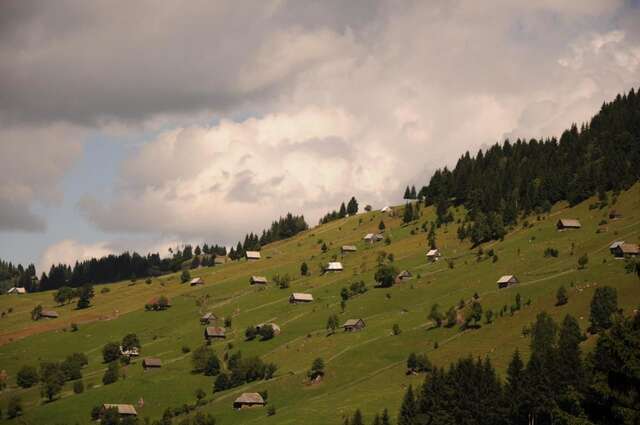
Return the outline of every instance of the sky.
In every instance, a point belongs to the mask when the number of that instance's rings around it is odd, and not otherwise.
[[[606,102],[640,84],[640,6],[636,0],[525,1],[310,1],[298,0],[214,1],[58,1],[4,0],[0,6],[0,258],[17,263],[34,263],[40,272],[55,264],[130,250],[166,254],[168,247],[186,243],[233,244],[250,231],[258,232],[285,213],[304,214],[310,224],[354,195],[362,205],[381,206],[400,203],[406,184],[425,185],[434,169],[454,165],[459,156],[501,141],[558,136],[573,123],[584,123]]]

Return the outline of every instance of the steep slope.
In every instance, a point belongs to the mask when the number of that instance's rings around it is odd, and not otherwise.
[[[191,275],[203,277],[205,286],[192,288],[181,284],[177,274],[145,282],[108,284],[109,292],[101,293],[102,286],[96,286],[95,306],[85,312],[74,310],[72,306],[56,307],[62,317],[56,322],[31,322],[29,312],[38,302],[53,308],[52,293],[0,297],[0,311],[14,310],[2,319],[0,363],[9,374],[9,388],[0,394],[0,405],[4,412],[10,396],[22,397],[27,424],[89,423],[91,407],[104,403],[136,403],[141,398],[145,399],[139,415],[157,420],[166,408],[195,402],[195,389],[205,389],[208,403],[199,410],[213,413],[220,424],[251,423],[280,424],[304,422],[310,424],[342,423],[342,416],[361,407],[367,420],[386,406],[394,415],[407,385],[422,382],[422,376],[405,376],[405,361],[410,352],[426,352],[432,362],[442,366],[464,355],[489,356],[498,370],[503,372],[515,347],[526,356],[529,342],[521,332],[542,309],[559,319],[569,312],[578,318],[583,329],[588,327],[589,305],[595,286],[604,284],[617,287],[620,306],[627,311],[640,303],[640,287],[636,276],[625,273],[623,263],[612,258],[608,250],[609,242],[620,239],[637,243],[640,238],[640,183],[619,195],[614,206],[624,218],[603,224],[612,205],[599,209],[588,208],[593,198],[571,208],[559,203],[547,215],[528,217],[529,227],[520,223],[501,241],[481,245],[485,253],[492,248],[499,258],[495,263],[484,254],[478,262],[477,250],[457,240],[457,221],[437,230],[437,242],[446,259],[433,264],[425,262],[426,234],[420,230],[423,222],[436,220],[433,208],[423,209],[421,219],[406,226],[401,225],[399,208],[394,218],[376,211],[334,221],[265,247],[260,262],[243,261],[194,271]],[[193,349],[202,344],[203,327],[197,321],[203,311],[212,311],[219,317],[232,317],[232,326],[225,340],[212,343],[220,358],[241,350],[244,357],[255,355],[280,367],[272,380],[258,381],[212,395],[213,378],[191,373],[190,354],[181,352],[184,345]],[[37,387],[25,390],[15,387],[15,373],[24,364],[36,365],[43,360],[60,360],[76,350],[89,355],[89,365],[83,370],[86,392],[75,396],[67,383],[59,400],[43,404]],[[130,331],[141,337],[143,355],[162,358],[163,369],[143,373],[140,359],[125,368],[126,379],[103,387],[102,345],[110,341],[119,341]],[[483,307],[496,312],[496,320],[477,329],[461,331],[460,326],[433,328],[427,316],[432,304],[438,303],[444,311],[464,300],[470,300],[476,292]],[[411,271],[415,278],[387,289],[373,288],[378,252],[394,253],[394,267]],[[268,418],[266,409],[232,410],[232,401],[243,391],[265,391],[269,392],[269,403],[277,407],[277,415]],[[324,327],[330,314],[337,314],[341,323],[350,318],[363,318],[367,325],[362,332],[328,335]],[[272,321],[282,327],[282,333],[270,341],[243,341],[246,326]],[[278,289],[272,282],[265,288],[249,286],[250,275],[264,275],[270,278],[288,273],[294,278],[289,289]],[[345,312],[340,311],[340,289],[362,279],[369,290],[347,301]],[[322,382],[310,386],[305,375],[315,357],[322,357],[326,364],[326,375]],[[364,234],[375,231],[383,218],[391,244],[380,242],[370,247],[361,240]],[[165,294],[172,300],[172,308],[161,312],[143,311],[149,297]],[[581,230],[558,232],[554,225],[560,217],[581,219]],[[342,273],[321,275],[318,267],[335,257],[345,265]],[[290,292],[312,292],[315,302],[291,306],[287,301]],[[512,306],[517,293],[532,303],[514,314],[497,314],[504,306]],[[516,274],[522,283],[498,291],[495,281],[503,274]],[[569,290],[569,304],[555,308],[555,292],[561,284]],[[340,245],[357,244],[358,252],[341,256]],[[545,258],[543,254],[548,246],[560,250],[558,258]],[[577,270],[577,258],[588,253],[587,269]],[[72,322],[80,323],[78,332],[64,331],[60,326]],[[303,278],[298,271],[305,260],[312,274]],[[461,207],[453,211],[456,220],[465,214]],[[394,323],[403,331],[399,336],[391,334]],[[321,253],[322,241],[330,247],[327,253]],[[588,350],[594,337],[583,343]]]

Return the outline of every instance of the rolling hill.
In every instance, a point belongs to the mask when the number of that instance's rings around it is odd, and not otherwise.
[[[452,208],[454,221],[437,229],[436,241],[445,258],[435,263],[426,262],[427,236],[421,224],[436,220],[434,207],[423,208],[419,219],[407,225],[402,224],[402,207],[395,207],[393,215],[378,211],[360,214],[324,224],[264,247],[261,261],[242,261],[192,270],[192,276],[202,278],[206,284],[194,287],[180,283],[180,273],[153,279],[94,286],[96,294],[90,309],[76,310],[75,305],[55,306],[51,292],[1,296],[0,366],[8,375],[8,388],[0,393],[0,406],[4,412],[11,397],[20,396],[24,410],[24,424],[90,424],[90,409],[103,403],[134,403],[141,418],[159,419],[166,408],[194,404],[198,387],[206,391],[205,403],[197,410],[214,414],[218,424],[256,423],[269,424],[316,424],[340,423],[358,407],[363,411],[366,423],[386,406],[394,417],[407,386],[422,383],[423,375],[406,375],[406,359],[410,352],[425,353],[434,364],[442,366],[467,355],[489,357],[499,373],[503,373],[516,347],[527,358],[529,341],[522,332],[542,310],[559,320],[567,314],[575,315],[585,332],[589,323],[589,305],[596,287],[606,285],[617,288],[619,305],[627,312],[640,305],[640,285],[636,276],[625,272],[624,263],[613,258],[608,248],[612,241],[640,242],[640,183],[616,196],[609,192],[609,205],[597,208],[593,197],[573,207],[560,201],[546,214],[529,216],[510,228],[504,240],[485,243],[476,248],[457,239],[457,227],[465,212],[462,207]],[[192,372],[191,355],[185,348],[192,350],[203,344],[203,328],[198,319],[207,310],[232,321],[225,340],[213,342],[212,347],[222,360],[241,350],[243,357],[255,356],[279,366],[273,379],[256,381],[225,391],[212,393],[214,378]],[[90,362],[83,370],[84,393],[74,394],[71,382],[66,383],[59,397],[50,403],[42,399],[38,385],[24,390],[16,385],[16,373],[22,365],[38,366],[41,361],[60,361],[73,352],[85,352]],[[463,329],[459,326],[437,328],[427,317],[434,302],[444,311],[473,299],[475,293],[484,310],[493,309],[495,320],[476,329]],[[102,346],[111,341],[120,341],[128,332],[139,335],[142,356],[123,368],[125,379],[103,386]],[[389,288],[374,288],[374,276],[381,250],[392,255],[395,268],[412,272],[413,278]],[[268,391],[268,403],[276,407],[276,414],[268,417],[266,408],[233,410],[234,398],[246,391]],[[329,315],[337,314],[340,323],[352,318],[363,318],[367,325],[361,332],[328,334],[325,328]],[[244,332],[248,326],[268,322],[277,323],[283,332],[268,341],[245,341]],[[317,356],[325,360],[326,374],[320,382],[310,384],[305,374]],[[348,300],[342,312],[340,290],[359,280],[364,282],[368,290]],[[59,319],[31,321],[30,311],[37,305],[60,312]],[[165,311],[144,311],[149,298],[166,295],[173,305]],[[382,218],[390,242],[364,243],[363,235],[376,231]],[[582,229],[558,232],[555,225],[559,218],[579,218]],[[292,292],[310,292],[315,298],[311,304],[290,304],[287,299]],[[495,281],[504,274],[515,274],[521,283],[499,290]],[[160,357],[164,366],[157,370],[143,372],[142,357]],[[320,274],[320,266],[336,259],[344,265],[343,272]],[[556,307],[556,290],[563,284],[568,289],[569,303]],[[273,283],[274,276],[291,275],[290,287],[282,290]],[[264,275],[271,281],[264,287],[249,285],[250,275]],[[519,293],[524,306],[513,314],[509,311]],[[356,245],[357,252],[341,255],[341,245]],[[589,261],[584,269],[578,269],[578,258],[586,253]],[[311,275],[300,276],[300,263],[307,262]],[[590,336],[583,344],[584,351],[592,348],[596,337]],[[558,249],[558,257],[544,257],[546,248]],[[609,220],[611,208],[623,214],[621,219]],[[401,331],[397,336],[391,331],[396,324]],[[71,323],[77,323],[78,331],[71,331]],[[329,249],[322,254],[323,242]]]

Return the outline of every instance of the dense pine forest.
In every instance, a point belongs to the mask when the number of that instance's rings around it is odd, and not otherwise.
[[[580,128],[574,125],[563,133],[560,139],[506,141],[502,144],[496,144],[484,152],[480,150],[474,158],[467,152],[458,161],[453,171],[446,168],[437,170],[426,185],[417,193],[407,187],[404,197],[408,199],[423,199],[427,205],[436,204],[440,223],[447,223],[446,211],[449,205],[464,205],[469,211],[469,225],[460,232],[461,239],[470,238],[473,244],[499,238],[505,233],[503,227],[514,224],[519,215],[548,211],[553,203],[564,200],[574,205],[597,193],[606,198],[605,191],[620,191],[628,188],[640,178],[640,95],[632,88],[627,95],[618,95],[614,101],[604,104],[598,114]]]
[[[544,425],[549,424],[637,424],[640,419],[640,379],[637,362],[640,349],[640,315],[636,313],[629,318],[615,313],[613,320],[598,314],[607,305],[617,306],[613,288],[601,288],[610,294],[596,292],[591,307],[592,321],[605,317],[606,324],[599,323],[595,330],[601,331],[595,350],[587,356],[582,355],[580,344],[585,338],[576,319],[568,314],[559,326],[545,311],[539,314],[536,321],[527,332],[530,339],[531,355],[526,365],[516,350],[509,365],[505,382],[500,380],[489,360],[464,358],[452,364],[448,369],[434,368],[428,371],[423,386],[418,389],[408,388],[398,415],[397,425],[500,424]]]

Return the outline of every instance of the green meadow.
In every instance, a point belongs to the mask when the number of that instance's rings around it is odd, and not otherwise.
[[[264,246],[259,262],[240,261],[191,271],[192,277],[202,277],[206,285],[194,287],[180,283],[180,273],[153,279],[149,285],[143,279],[95,286],[96,295],[91,308],[77,311],[74,304],[56,307],[51,292],[0,296],[0,311],[7,313],[0,321],[0,368],[8,373],[8,388],[0,393],[0,407],[5,413],[8,400],[17,394],[22,400],[24,416],[5,423],[46,424],[88,424],[92,407],[104,403],[134,403],[141,418],[158,419],[166,408],[195,403],[195,389],[205,389],[207,403],[198,410],[214,414],[218,424],[339,424],[358,407],[363,411],[366,423],[386,406],[394,418],[407,385],[419,385],[425,377],[406,375],[406,359],[410,352],[425,353],[433,363],[442,367],[463,356],[488,356],[501,374],[516,348],[527,357],[528,341],[522,332],[543,309],[559,321],[567,314],[575,315],[585,332],[589,324],[589,306],[595,287],[607,285],[617,288],[619,306],[628,312],[640,305],[640,280],[624,270],[624,262],[613,258],[607,246],[614,240],[640,242],[640,183],[618,196],[615,204],[601,209],[588,207],[596,200],[592,198],[570,209],[566,204],[555,205],[549,214],[531,216],[509,231],[504,240],[481,245],[485,255],[478,259],[477,249],[457,240],[457,220],[464,216],[463,208],[454,209],[455,222],[437,229],[437,244],[444,258],[434,263],[426,262],[427,234],[420,229],[423,222],[436,220],[433,207],[421,209],[421,219],[403,226],[401,206],[394,209],[394,216],[377,212],[359,214],[310,229],[290,239]],[[208,311],[233,321],[225,340],[214,341],[212,346],[220,358],[241,350],[244,357],[256,355],[279,366],[274,377],[213,394],[213,378],[192,372],[190,353],[183,353],[183,346],[193,350],[204,342],[199,316]],[[38,386],[23,390],[16,385],[15,374],[22,365],[38,366],[41,361],[61,360],[73,352],[86,352],[90,364],[83,369],[84,393],[73,394],[71,381],[53,402],[43,400]],[[462,301],[469,302],[476,292],[483,309],[495,311],[493,323],[462,331],[459,326],[437,328],[427,317],[434,302],[445,312]],[[136,333],[142,341],[141,356],[123,369],[124,377],[112,385],[103,385],[102,345],[110,341],[120,341],[126,333]],[[412,272],[413,278],[389,288],[374,288],[374,277],[379,252],[393,253],[395,268]],[[266,408],[232,409],[233,400],[244,391],[268,391],[268,403],[276,406],[277,415],[267,416]],[[324,327],[330,314],[337,314],[341,323],[351,318],[363,318],[367,325],[361,332],[328,334]],[[269,341],[244,341],[246,326],[265,322],[277,323],[283,332]],[[327,371],[322,382],[310,384],[305,376],[314,358],[323,357]],[[350,299],[342,312],[340,289],[362,279],[369,290]],[[391,243],[366,244],[361,238],[367,233],[376,231],[382,218]],[[30,312],[38,304],[61,313],[59,319],[31,321]],[[165,311],[144,311],[145,302],[159,295],[166,295],[173,305]],[[557,231],[555,225],[558,218],[578,218],[583,226],[580,230]],[[311,292],[315,298],[313,303],[292,305],[287,301],[291,292]],[[515,274],[521,282],[506,289],[497,289],[496,280],[504,274]],[[145,372],[140,364],[145,356],[160,357],[164,367]],[[320,266],[334,260],[343,262],[344,272],[320,274]],[[568,289],[569,304],[555,307],[556,291],[562,284]],[[280,289],[271,281],[275,274],[292,276],[290,288]],[[500,315],[499,311],[514,304],[517,293],[526,305],[516,313]],[[270,281],[266,288],[249,285],[250,275],[265,275]],[[341,245],[357,245],[357,252],[341,255]],[[578,269],[578,257],[587,253],[589,261],[585,269]],[[607,219],[611,207],[624,214],[620,220]],[[543,256],[548,247],[560,250],[557,259]],[[308,263],[310,276],[299,275],[302,261]],[[583,344],[587,352],[596,339],[591,335]],[[498,257],[495,262],[485,253],[492,248]],[[394,323],[402,329],[398,336],[391,333]],[[320,250],[323,241],[329,248],[325,254]],[[71,323],[77,323],[79,331],[71,332]]]

